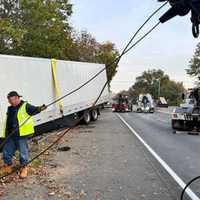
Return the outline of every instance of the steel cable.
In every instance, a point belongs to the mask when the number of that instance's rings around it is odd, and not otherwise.
[[[93,80],[100,74],[110,66],[116,63],[118,64],[122,57],[130,51],[138,44],[150,34],[160,23],[161,22],[159,22],[145,34],[139,39],[130,47],[129,47],[132,42],[139,32],[144,26],[160,9],[164,7],[167,3],[165,3],[157,9],[143,24],[136,32],[129,42],[128,43],[118,58],[117,58],[111,63],[104,68],[96,74],[90,79],[82,85],[77,88],[69,93],[60,98],[53,102],[47,105],[47,107],[48,107],[54,104],[72,94],[79,90]],[[51,144],[28,162],[28,164],[29,164],[42,155],[56,144],[71,130],[76,127],[83,118],[85,116],[82,116],[77,122],[75,126],[66,130]],[[93,104],[93,107],[92,107],[88,110],[91,111],[96,104],[100,98],[106,87],[109,82],[108,80],[104,85],[98,97]],[[0,179],[2,179],[16,172],[22,168],[23,166],[20,165],[19,167],[12,171],[12,173],[7,174],[0,177]],[[14,134],[16,130],[14,130],[6,139],[0,146],[0,150],[1,149],[8,139]],[[24,125],[30,118],[30,117],[22,123],[18,128]]]
[[[117,57],[114,61],[107,65],[108,66],[102,69],[87,81],[83,84],[78,87],[65,95],[46,105],[48,107],[49,107],[55,104],[65,98],[80,90],[82,88],[88,84],[92,81],[108,68],[115,63],[117,65],[122,57],[123,56],[129,52],[133,47],[128,49],[129,46],[138,34],[140,31],[154,15],[162,9],[168,2],[166,2],[152,13],[147,19],[139,28],[135,33],[128,43],[127,44],[123,51],[122,51],[121,55]],[[8,135],[6,139],[0,144],[0,149],[2,149],[8,139],[13,135],[14,135],[16,130],[24,125],[30,118],[30,117],[28,118]],[[139,39],[137,43],[141,42],[139,41]],[[152,31],[151,29],[150,33]],[[134,47],[136,45],[135,43]]]

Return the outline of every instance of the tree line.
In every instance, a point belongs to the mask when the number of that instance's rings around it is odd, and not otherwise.
[[[85,31],[78,32],[73,26],[70,21],[70,19],[73,14],[73,5],[67,0],[0,0],[0,54],[50,58],[87,62],[102,63],[108,65],[120,55],[114,43],[110,42],[99,43],[89,32]],[[156,99],[158,95],[158,79],[160,82],[160,86],[161,96],[165,96],[169,100],[170,104],[178,104],[180,101],[179,93],[184,89],[182,83],[178,83],[174,81],[170,80],[169,76],[165,74],[162,70],[152,70],[148,71],[145,71],[141,76],[137,77],[136,82],[128,91],[134,98],[141,93],[150,92]],[[200,81],[200,44],[198,44],[195,53],[190,62],[187,72],[189,75],[194,76]],[[112,64],[107,70],[108,79],[110,82],[117,71],[117,64]]]
[[[154,69],[152,70],[148,70],[143,72],[140,76],[136,77],[136,82],[130,87],[128,91],[121,91],[120,94],[127,95],[133,100],[133,103],[137,103],[136,102],[139,96],[139,94],[144,94],[148,93],[152,95],[153,99],[157,99],[160,97],[165,97],[169,105],[178,105],[181,103],[182,99],[182,94],[185,90],[182,82],[176,82],[170,79],[170,77],[161,70],[160,69],[158,70]]]
[[[120,55],[114,43],[110,42],[99,43],[91,34],[86,31],[77,32],[70,22],[70,18],[73,13],[73,5],[67,0],[0,0],[0,54],[50,58],[87,62],[102,63],[108,65]],[[116,63],[107,68],[107,73],[108,79],[110,82],[117,71]]]
[[[185,90],[185,89],[182,82],[176,82],[172,80],[169,79],[171,78],[167,75],[161,70],[157,70],[153,69],[155,70],[148,70],[143,72],[142,75],[137,77],[136,80],[135,84],[128,89],[130,90],[125,90],[120,92],[119,94],[127,95],[129,96],[136,102],[137,99],[140,93],[148,93],[152,94],[153,98],[156,99],[158,98],[158,93],[159,85],[160,83],[160,96],[161,96],[165,97],[168,101],[169,105],[179,105],[182,100],[181,95]],[[190,60],[189,63],[188,69],[186,69],[186,73],[192,77],[195,77],[197,81],[195,87],[199,87],[200,79],[200,43],[198,43],[195,50],[194,54]]]

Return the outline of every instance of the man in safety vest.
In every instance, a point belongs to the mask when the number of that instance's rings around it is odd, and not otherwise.
[[[27,166],[29,158],[28,145],[27,141],[29,136],[33,135],[34,133],[34,125],[32,116],[37,114],[46,109],[47,108],[45,105],[38,107],[31,105],[25,101],[21,100],[21,96],[15,91],[11,91],[7,96],[10,106],[8,107],[7,114],[3,131],[2,136],[5,140],[5,144],[3,148],[3,159],[5,164],[3,167],[3,172],[6,173],[11,173],[12,171],[12,159],[17,149],[20,153],[20,163],[22,167],[20,171],[20,177],[22,178],[26,178],[28,174],[28,170]]]

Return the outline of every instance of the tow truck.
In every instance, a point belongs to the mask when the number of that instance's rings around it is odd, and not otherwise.
[[[172,125],[173,133],[176,133],[178,131],[190,131],[187,133],[195,134],[195,135],[199,133],[200,129],[200,89],[198,88],[194,88],[186,91],[186,93],[182,94],[183,103],[178,107],[173,110],[172,115],[172,119],[171,121]]]
[[[115,112],[131,112],[132,110],[132,103],[129,101],[128,96],[118,95],[120,96],[116,99],[114,101],[112,105],[112,111]]]
[[[149,94],[140,94],[137,102],[137,107],[136,111],[140,113],[154,113],[155,109],[154,106],[154,102],[152,96]]]

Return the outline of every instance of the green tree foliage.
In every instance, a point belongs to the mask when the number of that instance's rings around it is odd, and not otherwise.
[[[68,56],[69,52],[69,48],[72,44],[72,40],[70,35],[71,31],[71,28],[68,23],[68,18],[72,13],[72,7],[67,0],[44,1],[40,0],[36,0],[32,1],[28,0],[21,0],[19,6],[17,14],[17,23],[15,20],[13,24],[17,24],[17,28],[24,30],[22,33],[20,43],[16,42],[11,43],[13,46],[10,52],[11,54],[27,56],[40,57],[52,57],[57,58],[64,59]]]
[[[200,78],[200,43],[199,43],[196,48],[195,52],[192,58],[189,63],[189,69],[186,70],[189,75],[194,76]]]
[[[91,34],[86,31],[82,31],[82,32],[78,34],[76,32],[75,35],[76,53],[77,58],[75,58],[79,61],[84,62],[96,62],[96,56],[99,48],[99,44],[96,40]]]
[[[11,54],[23,56],[54,58],[66,60],[71,60],[87,62],[94,62],[103,63],[107,65],[111,63],[119,54],[113,43],[107,42],[102,44],[97,42],[95,38],[92,35],[85,31],[81,32],[80,34],[76,32],[70,24],[69,20],[72,14],[72,3],[71,5],[68,0],[0,0],[0,54]],[[114,64],[107,68],[108,78],[110,82],[112,78],[115,75],[117,66]]]
[[[22,41],[22,37],[24,32],[17,24],[18,9],[17,5],[17,0],[1,0],[0,9],[0,53],[2,53],[9,54],[11,50],[12,52],[13,46],[13,44],[18,43],[19,43]]]
[[[94,62],[98,63],[105,64],[107,68],[107,77],[109,81],[110,82],[117,71],[117,66],[118,68],[116,61],[114,64],[113,62],[119,55],[119,53],[114,44],[110,42],[106,42],[102,44],[97,42],[95,38],[92,35],[85,31],[83,31],[77,36],[76,41],[76,47],[77,51],[76,55],[76,59],[83,62]]]
[[[106,42],[106,43],[99,45],[99,48],[98,53],[96,57],[97,62],[102,63],[104,63],[106,65],[107,73],[107,77],[109,81],[111,81],[113,76],[117,73],[118,62],[113,63],[114,59],[115,61],[118,56],[119,58],[119,53],[117,49],[116,49],[114,44],[110,42]]]
[[[11,19],[5,18],[0,20],[0,53],[9,54],[13,51],[13,45],[16,44],[21,44],[23,37],[22,39],[22,35],[24,34],[24,31],[21,29],[16,30],[16,26],[9,20]]]
[[[138,76],[134,85],[129,89],[129,93],[133,98],[135,100],[138,98],[139,94],[144,93],[150,93],[153,97],[154,99],[158,99],[158,95],[159,83],[160,81],[160,96],[161,96],[165,97],[170,105],[178,105],[181,101],[181,94],[183,93],[184,89],[183,84],[179,82],[177,82],[170,80],[169,76],[165,74],[162,70],[147,70],[149,71],[144,71],[141,76]]]

